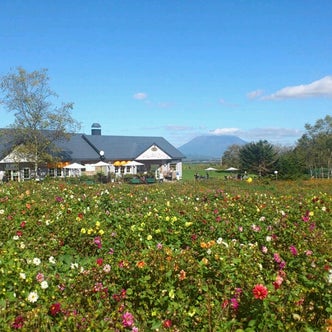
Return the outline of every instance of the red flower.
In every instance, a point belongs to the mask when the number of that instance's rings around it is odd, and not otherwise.
[[[163,327],[166,328],[170,328],[172,325],[172,321],[169,319],[165,320],[163,323]]]
[[[255,299],[259,299],[262,300],[266,298],[268,294],[268,290],[265,286],[261,284],[258,284],[254,286],[253,290],[253,294]]]
[[[21,231],[17,231],[16,234],[19,238],[20,237],[23,235],[23,232]]]
[[[61,313],[61,304],[57,302],[57,303],[52,304],[50,308],[50,313],[52,316],[56,316],[60,311]]]
[[[24,320],[25,319],[21,316],[17,316],[14,321],[12,325],[12,328],[15,329],[19,329],[23,328]]]
[[[103,264],[103,259],[102,258],[98,258],[96,261],[97,265],[102,266]]]

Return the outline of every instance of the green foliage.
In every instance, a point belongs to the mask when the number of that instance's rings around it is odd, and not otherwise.
[[[272,173],[275,168],[277,160],[277,154],[272,144],[271,144],[265,140],[259,140],[261,141],[249,143],[240,148],[239,152],[240,156],[240,162],[243,170],[251,171],[261,176]]]
[[[322,167],[328,169],[331,173],[332,161],[332,117],[328,115],[323,119],[318,119],[314,125],[306,124],[305,126],[306,132],[299,140],[296,147],[296,151],[297,155],[301,155],[304,160],[306,164],[307,169],[313,171],[318,169]]]
[[[28,72],[24,69],[20,67],[14,71],[0,78],[0,101],[9,112],[14,112],[15,120],[10,129],[6,130],[3,136],[12,146],[16,147],[16,154],[23,156],[35,164],[35,172],[40,163],[47,162],[54,160],[58,152],[53,143],[57,140],[64,140],[68,137],[68,133],[75,130],[79,127],[78,123],[71,117],[70,113],[73,107],[73,103],[62,104],[61,106],[53,106],[52,102],[57,95],[49,88],[49,79],[46,68],[39,71]]]
[[[289,182],[275,181],[267,185],[257,182],[215,180],[140,186],[121,184],[71,184],[51,181],[39,183],[8,183],[0,186],[0,278],[1,282],[0,301],[0,322],[2,331],[11,331],[19,328],[23,331],[166,331],[282,331],[286,330],[313,331],[324,330],[328,325],[332,298],[331,223],[332,194],[329,181]],[[264,289],[267,293],[257,293],[257,289]]]

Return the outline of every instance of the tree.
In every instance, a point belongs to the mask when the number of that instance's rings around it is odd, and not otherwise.
[[[54,106],[53,103],[57,95],[49,86],[49,78],[47,74],[47,69],[37,70],[32,72],[28,72],[21,67],[0,78],[0,103],[4,105],[9,112],[14,112],[14,123],[6,131],[6,136],[16,148],[17,153],[24,155],[34,164],[35,174],[40,164],[55,160],[57,149],[55,142],[68,139],[70,133],[76,130],[79,126],[78,122],[74,120],[70,114],[73,107],[73,103],[63,103],[59,106]]]
[[[240,168],[240,158],[239,153],[241,146],[236,144],[234,144],[230,146],[224,152],[222,158],[222,162],[223,166],[230,167]]]
[[[275,169],[278,158],[277,157],[277,153],[274,148],[270,143],[265,140],[261,140],[257,142],[252,142],[247,144],[242,147],[239,152],[240,156],[241,167],[246,170],[256,172],[261,176],[263,176],[269,173],[272,173]]]
[[[303,157],[299,154],[298,154],[294,148],[286,148],[279,151],[278,155],[278,160],[276,168],[278,172],[278,177],[285,179],[293,179],[302,178],[305,173],[305,165]]]
[[[323,119],[318,119],[314,125],[306,124],[305,127],[306,131],[298,141],[297,145],[295,150],[297,154],[302,155],[302,157],[305,161],[306,166],[310,171],[313,176],[320,176],[324,177],[324,173],[326,172],[329,178],[332,171],[332,117],[328,115]]]

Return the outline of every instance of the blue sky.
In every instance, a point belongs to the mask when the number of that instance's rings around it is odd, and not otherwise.
[[[200,135],[234,134],[248,141],[265,139],[274,144],[293,145],[303,132],[305,123],[313,124],[319,119],[332,114],[332,0],[101,0],[0,0],[0,75],[4,75],[20,65],[29,71],[47,68],[51,87],[59,96],[58,102],[74,102],[73,117],[82,124],[81,132],[90,133],[91,123],[101,123],[103,135],[130,135],[163,136],[177,147]],[[0,106],[0,128],[13,123],[13,115]]]

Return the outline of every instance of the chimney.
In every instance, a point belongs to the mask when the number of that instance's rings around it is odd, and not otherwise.
[[[91,135],[95,135],[100,136],[101,134],[101,125],[98,123],[93,123],[91,127]]]

